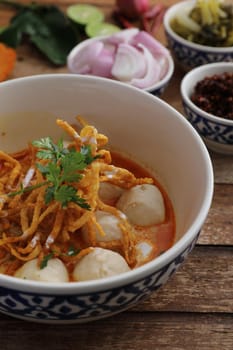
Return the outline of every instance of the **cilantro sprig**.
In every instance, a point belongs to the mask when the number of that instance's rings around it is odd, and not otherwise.
[[[35,164],[46,180],[36,185],[23,188],[22,184],[19,191],[8,194],[12,196],[17,194],[21,194],[42,186],[47,186],[45,193],[45,204],[48,204],[54,200],[60,202],[62,207],[67,207],[69,202],[73,202],[85,209],[90,210],[90,207],[86,200],[78,195],[74,183],[78,183],[83,177],[82,171],[98,157],[92,157],[91,149],[89,145],[82,146],[81,150],[79,152],[73,148],[69,149],[65,148],[62,140],[59,140],[57,144],[54,143],[50,137],[46,137],[32,143],[37,149],[38,147],[37,158],[41,160],[46,160],[45,164],[37,163]]]
[[[63,257],[61,256],[72,257],[78,255],[80,253],[80,249],[75,248],[72,244],[68,249],[66,253],[57,253],[56,251],[52,251],[48,254],[44,256],[40,264],[40,269],[45,269],[43,268],[47,267],[49,260],[50,260],[56,256],[58,256]]]

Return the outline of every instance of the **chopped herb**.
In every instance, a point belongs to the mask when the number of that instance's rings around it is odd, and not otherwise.
[[[11,197],[12,197],[16,195],[20,195],[24,193],[29,192],[37,188],[39,188],[48,184],[50,183],[47,181],[44,182],[40,183],[36,185],[25,187],[24,188],[22,184],[20,184],[20,190],[13,192],[8,193],[8,196]]]
[[[101,157],[102,156],[98,155],[93,158],[91,151],[91,146],[89,145],[84,145],[86,146],[82,146],[80,152],[84,157],[85,155],[85,160],[86,164],[90,164],[92,161]]]
[[[47,267],[48,261],[54,257],[54,253],[52,252],[50,253],[43,258],[40,265],[40,269],[45,269],[43,268]]]
[[[19,191],[9,193],[8,195],[11,196],[24,193],[43,186],[47,186],[45,193],[45,203],[48,204],[54,200],[60,202],[63,208],[67,206],[69,202],[73,202],[85,209],[90,210],[90,206],[85,199],[80,197],[77,193],[77,189],[73,185],[73,183],[77,183],[81,180],[83,176],[81,172],[93,161],[97,158],[92,156],[90,146],[83,146],[80,152],[79,152],[74,149],[68,149],[64,148],[63,141],[59,140],[57,144],[54,144],[52,140],[48,137],[33,142],[33,145],[39,148],[37,155],[38,159],[47,160],[47,164],[43,165],[39,163],[36,164],[38,169],[45,176],[45,181],[35,185],[23,188],[22,184]]]
[[[75,247],[71,246],[70,246],[66,254],[68,256],[74,256],[78,254],[79,254],[80,250],[81,249],[76,249]]]
[[[40,269],[44,269],[48,265],[48,261],[56,256],[71,256],[69,257],[75,256],[80,253],[81,250],[79,249],[77,249],[73,246],[71,246],[67,249],[69,250],[65,253],[59,253],[55,251],[53,251],[43,257],[43,258],[40,265]]]

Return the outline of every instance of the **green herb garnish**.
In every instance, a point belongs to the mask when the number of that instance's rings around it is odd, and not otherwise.
[[[80,253],[80,249],[77,249],[73,246],[71,246],[67,249],[69,250],[65,253],[57,253],[56,251],[52,251],[52,252],[44,256],[42,260],[40,265],[40,269],[45,269],[43,268],[47,267],[48,261],[56,256],[67,256],[71,257],[76,255]]]
[[[80,253],[80,249],[76,249],[75,247],[71,246],[70,246],[66,254],[68,256],[74,256]]]
[[[48,161],[43,166],[41,163],[37,163],[36,165],[40,172],[44,175],[45,181],[33,186],[24,187],[21,185],[19,191],[9,193],[8,195],[11,196],[24,193],[43,186],[47,186],[45,193],[45,204],[48,204],[54,200],[61,203],[62,208],[67,207],[69,202],[73,202],[85,209],[90,210],[90,207],[86,200],[78,195],[76,187],[72,184],[79,182],[83,176],[82,171],[99,156],[93,157],[91,153],[91,149],[89,145],[81,147],[80,153],[73,148],[71,149],[64,148],[63,141],[59,140],[57,144],[53,143],[52,138],[48,137],[32,142],[33,145],[38,148],[37,157],[39,159]]]
[[[52,252],[50,253],[43,258],[40,265],[40,269],[45,269],[43,268],[47,267],[48,261],[54,257],[54,253]]]
[[[67,17],[56,5],[41,5],[36,3],[32,3],[29,5],[24,5],[17,2],[13,2],[4,0],[0,0],[0,4],[11,6],[16,10],[16,14],[11,18],[10,23],[0,34],[0,41],[11,47],[15,48],[19,46],[26,35],[30,42],[34,45],[53,63],[57,65],[65,65],[67,60],[67,56],[71,50],[80,40],[80,34]]]

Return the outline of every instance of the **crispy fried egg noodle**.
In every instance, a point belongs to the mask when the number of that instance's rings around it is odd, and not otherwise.
[[[150,225],[166,222],[165,206],[162,195],[154,184],[153,179],[148,177],[138,178],[130,171],[113,165],[110,151],[104,147],[108,144],[108,138],[104,135],[99,133],[94,126],[88,125],[83,118],[77,117],[82,129],[78,133],[77,128],[60,119],[57,120],[57,125],[64,130],[71,141],[67,143],[67,149],[75,148],[78,153],[83,146],[89,145],[94,160],[80,171],[81,178],[79,182],[72,184],[76,190],[76,194],[88,204],[88,209],[71,200],[64,207],[58,200],[53,200],[48,203],[45,202],[46,186],[39,185],[45,182],[44,174],[40,170],[48,161],[37,157],[38,148],[30,143],[26,149],[10,155],[0,150],[0,272],[17,277],[42,281],[59,281],[63,282],[84,280],[89,274],[91,279],[100,278],[124,272],[139,265],[136,257],[144,255],[138,253],[138,247],[143,245],[143,239],[135,228],[134,222],[140,226],[140,217],[145,218],[144,212],[148,198],[154,200],[153,194],[156,190],[156,195],[159,199],[155,205],[150,206]],[[145,184],[149,195],[139,199],[126,195],[129,191]],[[101,265],[92,268],[92,273],[88,266],[101,261]],[[127,214],[130,206],[132,213],[128,219]],[[135,205],[137,218],[133,220]],[[120,262],[119,267],[114,267],[116,262]],[[116,201],[120,201],[120,205],[116,206]],[[158,219],[153,222],[153,217]],[[145,225],[145,219],[141,225]]]

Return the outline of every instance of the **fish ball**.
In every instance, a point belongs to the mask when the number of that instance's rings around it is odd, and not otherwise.
[[[116,185],[106,182],[102,182],[100,183],[99,192],[99,196],[102,201],[107,204],[111,205],[115,203],[117,201],[124,191],[124,189]]]
[[[118,253],[107,249],[99,248],[93,248],[91,252],[83,257],[76,265],[73,272],[73,277],[75,281],[85,281],[99,279],[103,278],[117,275],[125,272],[130,271],[130,269],[127,263],[123,257]]]
[[[96,218],[97,221],[102,228],[106,235],[102,235],[96,227],[95,231],[96,235],[96,240],[99,242],[106,242],[114,240],[118,240],[122,239],[122,232],[119,226],[119,224],[120,220],[114,215],[104,211],[97,210],[95,214]],[[87,227],[85,226],[83,230],[84,238],[87,242],[88,240],[88,236]]]
[[[34,259],[30,261],[27,262],[16,271],[15,276],[16,277],[24,279],[31,280],[47,282],[69,282],[69,278],[67,270],[63,262],[57,258],[53,258],[48,261],[47,266],[41,269],[38,265],[38,259]]]
[[[144,184],[140,185],[137,185],[126,191],[122,195],[119,199],[116,205],[118,209],[122,211],[127,217],[130,222],[135,225],[143,226],[147,226],[157,224],[163,222],[165,218],[165,210],[164,201],[162,195],[160,191],[156,186],[149,184]]]

